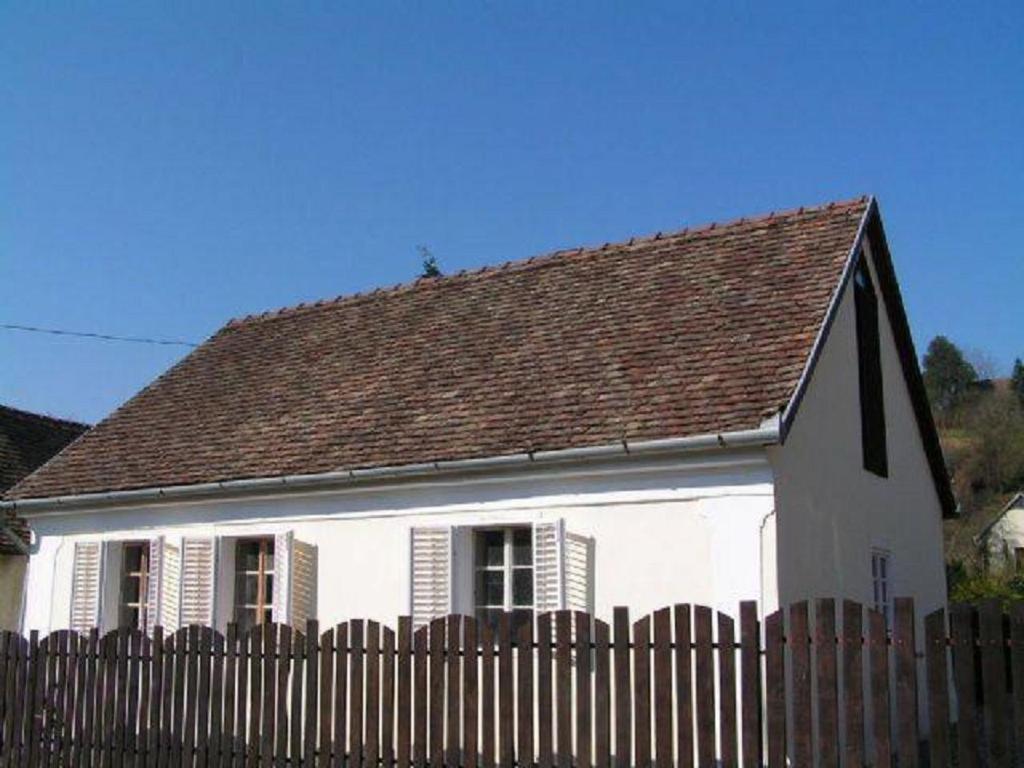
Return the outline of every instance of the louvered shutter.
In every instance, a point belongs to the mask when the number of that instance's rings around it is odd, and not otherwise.
[[[213,626],[214,616],[214,608],[216,552],[215,539],[208,537],[202,538],[185,538],[182,543],[180,622],[182,626],[194,624]]]
[[[274,537],[273,570],[274,574],[271,599],[272,603],[272,615],[273,621],[288,624],[290,619],[292,549],[294,538],[292,531],[278,534]]]
[[[178,544],[163,540],[161,548],[159,623],[163,626],[166,634],[177,630],[180,626],[181,574],[182,567],[181,556],[181,548]]]
[[[179,610],[181,567],[180,560],[180,549],[167,541],[163,535],[149,539],[149,571],[148,578],[146,631],[151,636],[156,626],[161,626],[166,630],[174,631],[179,625]]]
[[[291,556],[290,607],[289,625],[304,630],[308,619],[316,617],[316,606],[317,551],[315,546],[298,540],[293,540]]]
[[[76,542],[73,565],[70,628],[86,634],[91,628],[99,626],[100,616],[102,580],[103,574],[103,546],[101,542]]]
[[[594,599],[593,589],[594,557],[593,539],[568,531],[564,533],[563,564],[565,598],[564,607],[570,610],[593,613]]]
[[[541,612],[558,610],[565,607],[564,570],[563,546],[564,542],[564,522],[560,519],[555,521],[536,522],[533,527],[534,597],[535,612]]]
[[[452,611],[453,573],[453,529],[449,527],[415,527],[411,529],[410,586],[411,595],[410,608],[414,627],[423,626],[435,617],[446,615]]]

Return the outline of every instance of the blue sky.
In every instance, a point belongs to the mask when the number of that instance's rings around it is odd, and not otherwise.
[[[1024,349],[1021,307],[1024,264],[1024,3],[841,5],[450,3],[273,4],[2,4],[0,13],[0,321],[108,333],[202,340],[233,316],[410,280],[419,272],[418,244],[428,245],[448,271],[715,220],[872,193],[879,197],[918,349],[939,332],[988,355],[1004,371]],[[0,402],[72,418],[97,421],[176,361],[185,350],[0,331]]]

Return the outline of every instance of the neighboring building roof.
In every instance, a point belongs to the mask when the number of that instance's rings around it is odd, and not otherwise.
[[[987,524],[974,538],[975,542],[980,542],[986,539],[995,527],[1006,515],[1010,511],[1016,509],[1024,509],[1024,491],[1015,493],[1001,510],[998,515]]]
[[[7,498],[24,499],[490,457],[752,429],[780,411],[792,399],[869,212],[878,209],[866,198],[551,255],[235,320],[83,437],[74,447],[11,491]]]
[[[0,405],[0,492],[5,491],[42,465],[88,429],[88,425],[20,410]],[[2,522],[14,531],[22,541],[27,541],[28,531],[23,520],[7,517]],[[13,544],[0,532],[0,553],[9,553],[16,550]]]

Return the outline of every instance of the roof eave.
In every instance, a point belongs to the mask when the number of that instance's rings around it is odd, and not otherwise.
[[[384,467],[344,470],[322,473],[220,481],[216,482],[0,501],[0,510],[24,515],[137,504],[296,491],[318,491],[370,481],[412,479],[471,473],[495,472],[561,464],[577,464],[610,459],[665,457],[685,453],[745,449],[768,446],[780,442],[779,420],[771,420],[757,428],[686,437],[641,441],[628,441],[598,446]]]

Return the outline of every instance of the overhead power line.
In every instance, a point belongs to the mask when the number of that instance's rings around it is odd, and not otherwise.
[[[0,329],[84,338],[108,341],[116,341],[166,346],[175,346],[198,347],[197,343],[182,340],[164,339],[157,339],[144,337],[124,336],[38,327],[18,324],[0,323]]]

